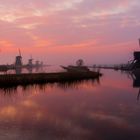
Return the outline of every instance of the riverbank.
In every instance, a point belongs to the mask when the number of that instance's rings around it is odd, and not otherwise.
[[[0,75],[0,84],[1,88],[3,85],[4,87],[9,86],[26,85],[31,84],[48,83],[58,82],[62,82],[75,80],[79,80],[90,79],[98,78],[102,75],[98,72],[94,72],[90,71],[91,72],[65,72],[49,73],[41,73],[25,74],[18,74],[20,75],[14,74],[10,74]]]

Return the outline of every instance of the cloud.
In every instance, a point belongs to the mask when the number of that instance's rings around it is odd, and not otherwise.
[[[123,0],[125,1],[117,0],[109,1],[99,0],[43,0],[42,1],[36,0],[26,0],[22,1],[16,0],[0,0],[0,23],[1,27],[0,40],[10,42],[11,46],[17,48],[19,47],[24,49],[30,48],[32,49],[37,46],[44,48],[44,52],[47,47],[54,47],[59,49],[60,46],[71,46],[72,49],[74,45],[75,46],[81,46],[81,42],[85,42],[82,45],[88,48],[90,43],[92,47],[93,46],[104,46],[104,48],[115,44],[122,43],[131,42],[137,39],[139,35],[140,20],[139,17],[140,8],[138,0],[130,1],[132,0]],[[1,43],[1,46],[6,46]],[[96,40],[96,45],[94,43]],[[37,37],[36,39],[33,37]]]

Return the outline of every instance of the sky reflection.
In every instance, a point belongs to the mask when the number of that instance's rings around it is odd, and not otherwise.
[[[11,139],[13,140],[18,139],[25,140],[36,139],[34,140],[43,139],[41,140],[50,139],[54,140],[56,139],[60,140],[64,139],[69,140],[71,139],[76,140],[94,139],[101,140],[116,139],[114,140],[123,139],[132,139],[136,140],[139,138],[140,120],[139,122],[140,114],[140,108],[139,103],[136,99],[137,93],[137,89],[132,89],[133,81],[127,78],[127,75],[121,75],[120,73],[111,71],[107,72],[105,71],[103,76],[99,85],[96,81],[94,82],[89,81],[77,83],[78,88],[62,88],[57,84],[51,85],[47,85],[43,88],[38,86],[30,87],[29,86],[26,90],[19,86],[15,94],[8,95],[3,96],[1,93],[0,104],[0,140],[6,140]],[[115,82],[111,82],[114,80]]]

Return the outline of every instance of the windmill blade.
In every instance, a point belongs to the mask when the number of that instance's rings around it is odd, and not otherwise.
[[[19,56],[21,56],[21,52],[19,48]]]
[[[140,37],[139,39],[139,48],[140,46]]]

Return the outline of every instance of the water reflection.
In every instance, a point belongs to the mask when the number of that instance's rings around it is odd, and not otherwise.
[[[95,79],[81,80],[77,80],[65,81],[53,83],[48,83],[32,84],[28,85],[16,86],[0,86],[0,90],[1,94],[3,93],[4,95],[8,94],[6,95],[18,93],[19,86],[23,91],[29,91],[33,89],[38,89],[41,91],[39,92],[44,91],[46,91],[44,90],[48,88],[46,87],[56,88],[56,87],[64,90],[69,89],[78,89],[82,86],[88,83],[89,84],[91,84],[93,86],[96,84],[94,83],[99,84],[100,84],[100,82],[99,78],[93,78]]]
[[[140,134],[139,132],[140,128],[140,108],[139,103],[135,101],[136,96],[134,93],[137,89],[133,88],[131,84],[133,81],[127,77],[127,75],[112,71],[103,71],[104,74],[99,85],[97,81],[82,81],[74,83],[61,86],[60,85],[64,83],[58,83],[42,85],[35,85],[24,87],[19,86],[12,94],[7,96],[0,94],[0,140],[14,140],[18,139],[23,140],[47,140],[45,139],[54,140],[111,140],[139,140]],[[0,89],[0,93],[4,92]]]
[[[76,89],[80,88],[80,86],[88,83],[92,84],[94,86],[95,83],[100,84],[100,82],[99,78],[95,78],[97,79],[83,80],[74,80],[66,82],[57,83],[57,86],[63,89],[70,89],[68,88],[73,89],[73,88]]]

